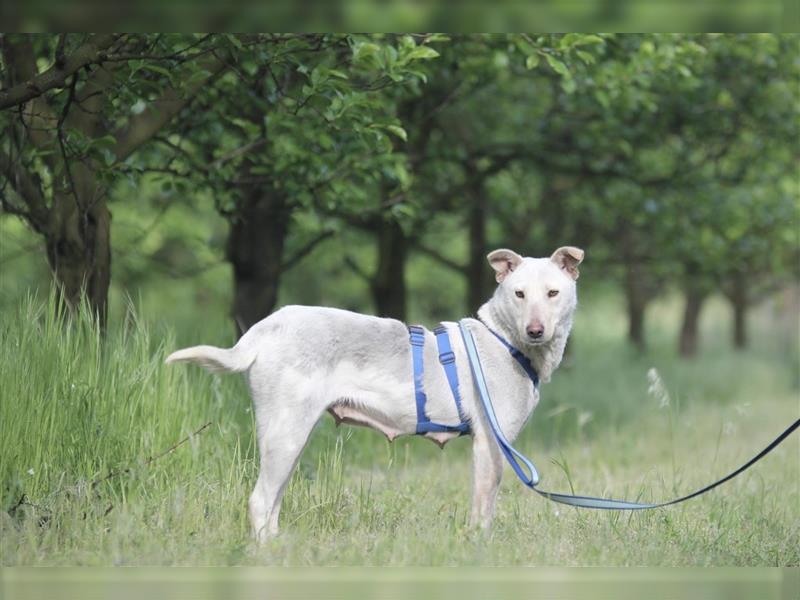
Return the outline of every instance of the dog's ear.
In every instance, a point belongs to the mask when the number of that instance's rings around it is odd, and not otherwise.
[[[519,255],[512,251],[507,249],[499,249],[493,251],[487,255],[487,259],[492,268],[496,271],[496,281],[499,283],[503,281],[508,274],[514,270],[522,262],[523,258]]]
[[[576,247],[566,246],[558,249],[551,255],[551,260],[569,275],[572,279],[577,280],[579,276],[579,272],[577,265],[581,263],[584,257],[584,251]]]

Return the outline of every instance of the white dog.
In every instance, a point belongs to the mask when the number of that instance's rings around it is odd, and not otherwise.
[[[409,331],[400,321],[321,307],[286,306],[253,326],[231,350],[201,345],[172,353],[165,362],[195,362],[215,372],[247,372],[254,408],[260,459],[259,477],[248,504],[253,532],[259,542],[276,533],[283,492],[315,424],[326,410],[339,422],[370,426],[389,438],[416,433],[417,413]],[[524,258],[507,249],[494,250],[486,257],[496,273],[498,286],[492,298],[478,310],[478,320],[467,320],[477,346],[500,426],[510,442],[514,440],[537,404],[540,396],[526,372],[492,330],[527,355],[542,382],[547,382],[561,361],[577,302],[575,279],[585,252],[575,247],[561,247],[548,258]],[[456,323],[444,323],[454,352],[463,414],[473,440],[473,491],[471,523],[488,529],[492,519],[503,466],[502,456],[476,395],[464,346]],[[421,382],[427,397],[425,412],[432,422],[458,424],[459,418],[451,389],[441,365],[433,333],[426,331],[423,351],[424,375]],[[442,446],[459,432],[436,431],[424,434]]]

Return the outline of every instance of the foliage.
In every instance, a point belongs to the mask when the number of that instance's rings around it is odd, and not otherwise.
[[[524,253],[543,254],[566,241],[589,247],[598,264],[646,302],[671,282],[729,291],[745,276],[773,289],[790,276],[797,251],[791,225],[798,215],[795,169],[798,156],[798,38],[784,35],[628,35],[594,34],[402,35],[266,34],[240,35],[4,36],[2,97],[31,98],[0,112],[4,132],[0,194],[5,212],[21,216],[44,236],[51,269],[56,270],[59,249],[81,248],[78,259],[90,263],[103,253],[91,244],[100,237],[78,228],[70,210],[89,213],[87,194],[149,212],[145,196],[156,200],[156,212],[173,205],[196,209],[210,201],[233,226],[227,240],[213,242],[239,274],[245,268],[231,248],[240,234],[233,225],[254,220],[253,205],[270,205],[270,220],[286,219],[286,226],[270,228],[267,237],[279,238],[272,253],[258,248],[251,260],[275,263],[261,278],[275,285],[319,244],[340,244],[355,229],[387,241],[387,222],[400,224],[397,241],[340,255],[359,277],[376,284],[367,264],[390,265],[381,252],[405,259],[408,246],[467,278],[468,308],[487,291],[476,287],[489,245],[513,245]],[[148,255],[173,271],[186,271],[186,223],[174,224],[150,238]],[[24,85],[25,74],[62,74],[38,92]],[[433,245],[442,226],[454,237],[468,229],[467,245]],[[83,103],[93,102],[99,118],[88,118]],[[69,71],[79,58],[84,68]]]

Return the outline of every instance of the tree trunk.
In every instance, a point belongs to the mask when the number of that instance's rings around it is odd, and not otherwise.
[[[393,220],[380,219],[376,234],[378,241],[378,262],[377,269],[370,283],[371,291],[378,316],[394,318],[405,322],[407,313],[406,296],[405,264],[407,257],[409,244],[408,239],[398,223]]]
[[[733,344],[736,349],[744,349],[748,346],[748,341],[746,325],[746,315],[748,306],[746,293],[747,289],[746,284],[742,275],[736,274],[733,280],[733,288],[730,295],[734,316]]]
[[[628,340],[638,352],[644,352],[646,348],[645,319],[646,308],[655,291],[652,278],[647,271],[642,258],[642,242],[639,235],[630,228],[620,224],[622,257],[624,269],[624,277],[623,286],[625,294],[628,320]]]
[[[86,210],[79,209],[74,201],[63,199],[55,202],[50,215],[50,226],[45,234],[45,242],[47,258],[58,288],[58,297],[61,305],[74,310],[84,298],[103,329],[107,324],[107,306],[111,264],[110,233],[111,214],[104,203],[98,203]]]
[[[691,357],[696,355],[698,349],[699,339],[699,319],[703,303],[706,297],[706,292],[696,286],[689,284],[685,290],[685,303],[682,326],[680,331],[679,348],[680,355],[684,357]]]
[[[486,231],[487,209],[485,198],[482,193],[478,193],[473,199],[470,208],[468,217],[469,223],[469,259],[467,267],[468,305],[467,310],[474,313],[488,298],[490,294],[492,278],[486,259],[487,250],[486,245]]]
[[[625,281],[624,285],[628,317],[628,340],[638,351],[642,352],[646,350],[645,333],[645,311],[649,299],[640,263],[634,261],[626,262],[625,271]]]
[[[285,241],[289,228],[290,210],[284,197],[273,190],[248,189],[244,194],[236,220],[232,223],[227,244],[226,256],[233,268],[233,289],[234,295],[232,313],[238,336],[271,313],[277,301]]]

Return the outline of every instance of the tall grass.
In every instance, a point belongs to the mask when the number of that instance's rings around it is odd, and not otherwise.
[[[188,366],[163,366],[164,355],[176,347],[175,337],[215,343],[213,331],[177,331],[139,318],[131,306],[102,339],[85,309],[74,315],[58,315],[53,302],[31,298],[0,316],[0,558],[2,564],[412,564],[800,565],[800,464],[798,439],[791,439],[751,471],[705,497],[680,506],[635,514],[579,511],[546,503],[505,473],[494,531],[484,535],[468,528],[470,472],[468,439],[455,440],[443,452],[424,440],[409,438],[388,445],[377,433],[355,428],[336,429],[328,418],[319,424],[286,493],[281,537],[256,549],[249,538],[245,504],[257,472],[250,403],[240,376],[215,377]],[[652,500],[690,491],[740,465],[798,415],[796,332],[781,329],[767,312],[755,316],[756,345],[745,353],[728,350],[721,316],[704,321],[704,355],[691,362],[675,359],[669,330],[651,326],[651,350],[642,357],[631,352],[619,335],[624,325],[612,299],[601,295],[585,299],[575,326],[575,344],[565,365],[543,389],[542,403],[517,445],[537,462],[546,489]],[[654,310],[655,317],[674,319],[675,303],[665,303]]]

